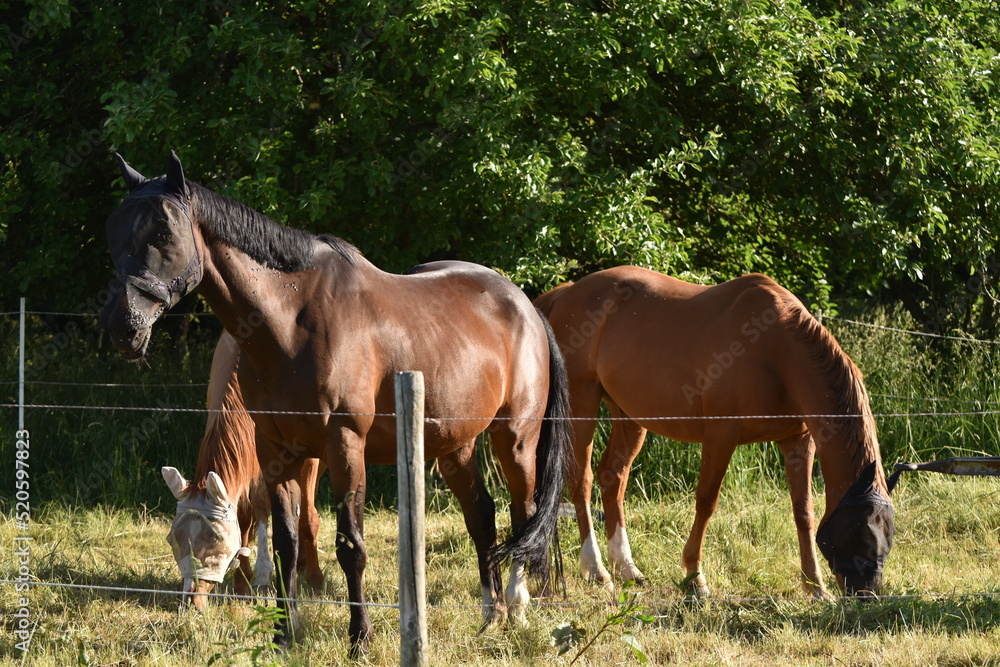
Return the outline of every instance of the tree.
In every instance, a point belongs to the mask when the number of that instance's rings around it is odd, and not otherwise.
[[[190,177],[255,207],[282,222],[344,237],[389,271],[429,259],[455,257],[492,265],[533,293],[601,267],[632,262],[696,280],[719,281],[750,271],[765,271],[815,305],[827,308],[888,299],[901,301],[928,329],[974,328],[994,336],[998,167],[996,137],[998,18],[985,0],[935,0],[846,3],[815,0],[694,0],[574,2],[258,2],[251,5],[197,0],[165,4],[38,0],[24,7],[0,2],[3,30],[0,156],[0,252],[3,307],[23,291],[55,308],[77,308],[83,296],[101,289],[111,273],[100,223],[120,198],[109,153],[117,149],[144,172],[157,172],[169,148],[179,151]]]

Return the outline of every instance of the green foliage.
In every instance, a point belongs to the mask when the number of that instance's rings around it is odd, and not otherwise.
[[[826,308],[879,298],[899,301],[928,329],[972,328],[993,337],[997,318],[987,286],[1000,274],[996,253],[1000,153],[990,139],[997,135],[1000,20],[986,0],[906,0],[845,4],[816,0],[731,0],[579,2],[343,2],[229,3],[222,0],[132,4],[71,0],[29,0],[26,4],[0,2],[0,185],[0,307],[8,311],[21,292],[46,309],[71,309],[105,286],[110,269],[100,224],[121,195],[109,153],[117,149],[145,173],[158,173],[169,148],[179,151],[190,177],[243,201],[285,223],[346,237],[385,269],[400,270],[425,259],[456,257],[495,266],[532,293],[598,268],[630,262],[699,280],[718,281],[749,271],[766,271],[812,304]]]
[[[585,654],[601,635],[615,627],[619,627],[631,622],[650,624],[656,620],[655,616],[645,613],[645,608],[637,602],[640,594],[631,589],[635,582],[626,582],[619,593],[616,610],[607,616],[600,628],[594,634],[577,652],[569,664],[573,665]],[[551,633],[553,646],[557,649],[558,655],[563,655],[582,643],[587,634],[586,629],[579,626],[574,622],[566,622],[557,626]],[[648,658],[638,641],[631,632],[626,630],[621,633],[621,640],[631,651],[640,664],[648,664]]]
[[[245,654],[249,656],[253,667],[280,667],[284,662],[273,657],[279,652],[281,648],[273,641],[279,632],[276,628],[276,623],[286,618],[286,614],[279,608],[260,605],[254,605],[254,614],[252,618],[247,624],[246,636],[253,642],[253,646],[237,648],[233,641],[225,641],[220,643],[224,650],[214,653],[207,663],[208,667],[216,664],[227,665],[237,665],[237,656]]]

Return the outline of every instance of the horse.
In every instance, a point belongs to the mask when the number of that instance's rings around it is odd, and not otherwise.
[[[572,447],[565,366],[549,326],[520,289],[491,269],[470,263],[445,261],[423,264],[400,276],[380,270],[343,239],[282,226],[241,203],[186,180],[180,159],[171,151],[165,175],[148,180],[115,155],[129,193],[108,218],[105,229],[118,278],[99,319],[116,349],[128,361],[143,359],[157,317],[196,287],[240,348],[239,384],[256,425],[257,455],[266,480],[272,509],[272,541],[280,572],[282,620],[278,621],[278,642],[288,646],[298,624],[296,578],[279,564],[297,562],[297,523],[302,463],[316,457],[328,466],[338,521],[336,555],[346,577],[350,609],[350,657],[363,656],[374,633],[365,602],[363,575],[368,555],[362,531],[367,464],[394,464],[396,457],[393,380],[397,371],[421,371],[425,377],[425,456],[438,459],[440,472],[458,500],[477,553],[482,594],[483,629],[508,621],[526,623],[527,565],[544,570]],[[475,437],[486,429],[511,495],[511,536],[498,546],[494,503],[484,484],[475,455]],[[500,562],[511,559],[509,582],[501,597]]]
[[[646,579],[632,558],[623,505],[629,472],[648,430],[678,441],[702,443],[694,523],[681,555],[692,595],[708,596],[708,585],[702,569],[703,545],[708,522],[717,506],[724,475],[737,445],[775,440],[783,454],[798,537],[803,588],[811,596],[827,598],[813,542],[815,520],[811,491],[812,466],[817,455],[825,483],[826,508],[816,539],[843,593],[866,598],[878,590],[894,532],[894,512],[888,496],[876,431],[861,373],[832,336],[791,293],[763,274],[747,275],[712,287],[692,284],[644,268],[623,266],[593,273],[574,283],[564,284],[538,297],[534,303],[549,319],[566,359],[575,429],[575,459],[570,484],[581,537],[581,572],[584,578],[613,586],[597,545],[589,508],[594,477],[590,464],[597,413],[603,400],[613,421],[607,445],[596,471],[602,497],[611,566],[622,579],[642,582]]]
[[[179,505],[167,537],[182,577],[182,605],[191,603],[200,611],[207,607],[207,594],[223,579],[229,569],[238,562],[239,572],[234,580],[234,592],[240,596],[249,596],[252,588],[270,585],[273,569],[267,537],[267,525],[270,509],[261,469],[257,460],[253,420],[246,411],[238,380],[239,349],[233,337],[223,331],[214,353],[207,396],[208,420],[200,445],[195,477],[189,482],[175,467],[163,466],[160,472]],[[318,460],[310,460],[303,465],[300,485],[304,489],[303,510],[299,519],[299,530],[304,546],[299,555],[298,570],[305,573],[307,584],[315,590],[323,590],[323,575],[318,558],[317,539],[319,520],[314,503],[317,476],[321,473]],[[257,559],[255,567],[251,570],[248,546],[255,531],[257,539]]]

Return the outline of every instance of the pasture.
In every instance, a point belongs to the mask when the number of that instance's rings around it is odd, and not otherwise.
[[[649,623],[630,622],[603,633],[576,663],[586,665],[639,664],[620,637],[630,631],[653,665],[978,665],[1000,663],[1000,564],[997,532],[1000,525],[1000,487],[995,481],[929,477],[905,479],[895,500],[898,519],[897,543],[886,569],[887,598],[870,604],[803,601],[796,574],[798,556],[786,493],[780,484],[728,485],[706,545],[706,564],[718,598],[698,607],[686,602],[674,583],[680,576],[679,555],[694,508],[690,494],[632,502],[635,557],[650,578],[637,601],[654,619]],[[247,604],[216,604],[203,616],[193,613],[178,615],[176,596],[41,588],[31,593],[31,612],[38,625],[25,665],[205,665],[218,654],[222,665],[270,664],[276,658],[264,653],[256,664],[248,650],[265,643],[267,635],[253,634],[258,612]],[[567,665],[577,650],[558,658],[549,635],[558,624],[574,622],[592,637],[614,611],[604,590],[582,582],[574,566],[579,546],[569,519],[560,520],[569,598],[531,609],[529,629],[476,635],[480,616],[475,554],[456,505],[442,495],[432,497],[427,531],[430,665]],[[147,589],[177,589],[177,572],[164,539],[170,524],[164,513],[133,509],[75,508],[52,505],[35,517],[33,565],[40,580]],[[305,635],[280,664],[298,665],[343,664],[348,648],[346,607],[305,602],[301,607]],[[390,509],[370,511],[365,527],[371,549],[367,581],[373,603],[394,604],[396,597],[396,519]],[[394,609],[372,609],[377,637],[367,665],[398,665],[398,615]],[[330,551],[323,555],[329,589],[319,599],[338,602],[346,599],[342,575]],[[8,632],[0,644],[5,664],[19,664]],[[333,544],[332,515],[324,511],[320,543]],[[0,531],[1,542],[9,545],[15,533],[13,521],[5,520]],[[0,606],[14,607],[13,590],[4,586]]]
[[[698,447],[652,438],[636,463],[627,498],[634,556],[650,580],[635,601],[651,622],[630,621],[601,633],[575,664],[639,664],[621,636],[630,631],[652,664],[980,665],[1000,663],[1000,576],[1000,487],[995,480],[949,478],[928,473],[908,473],[893,496],[897,514],[896,542],[886,566],[884,599],[868,604],[802,600],[797,573],[798,557],[787,492],[775,446],[740,447],[731,465],[705,547],[705,571],[715,599],[694,606],[680,593],[680,554],[693,514]],[[28,404],[120,406],[118,410],[29,408],[26,425],[32,432],[31,571],[39,582],[176,591],[179,577],[165,539],[174,502],[159,476],[159,465],[171,464],[191,473],[204,417],[199,411],[211,348],[195,339],[187,353],[172,348],[166,330],[159,335],[150,366],[137,370],[94,348],[71,365],[69,352],[50,347],[42,315],[29,328],[29,380],[64,383],[28,385]],[[0,639],[2,664],[179,665],[270,664],[273,654],[252,652],[268,641],[273,621],[251,605],[215,603],[207,615],[178,614],[175,595],[41,587],[31,590],[28,606],[36,632],[26,656],[16,649],[10,631]],[[946,342],[939,349],[897,332],[833,321],[827,324],[866,374],[887,467],[895,461],[997,453],[997,366],[992,345]],[[570,664],[580,646],[559,657],[550,639],[555,627],[571,622],[585,631],[584,645],[618,612],[606,590],[583,582],[577,570],[579,543],[572,522],[559,521],[568,595],[530,609],[530,629],[476,634],[480,617],[475,555],[454,499],[431,470],[428,505],[428,592],[431,665]],[[301,606],[304,636],[282,659],[282,664],[342,664],[348,649],[346,595],[342,574],[333,556],[334,525],[325,484],[320,486],[321,549],[329,589]],[[366,578],[371,603],[392,605],[396,599],[394,475],[390,468],[373,469],[366,529],[370,560]],[[392,608],[374,607],[372,613],[377,638],[368,662],[379,665],[398,663],[398,613]],[[0,544],[10,545],[19,533],[6,490]],[[492,460],[482,457],[498,499],[501,530],[509,528],[505,492],[497,489]],[[874,313],[865,320],[885,327],[910,328],[898,314]],[[15,610],[19,597],[10,585],[0,588],[0,608]],[[5,547],[0,565],[5,576],[16,571],[13,553]],[[188,407],[192,412],[131,411],[122,407]],[[10,357],[16,345],[5,345],[4,377],[16,377]],[[12,409],[3,412],[4,433],[14,433]],[[3,459],[13,461],[13,437],[2,442]],[[823,511],[822,484],[817,479],[817,514]],[[138,383],[144,388],[95,386]],[[82,336],[78,348],[97,344]],[[36,350],[54,349],[48,360]]]

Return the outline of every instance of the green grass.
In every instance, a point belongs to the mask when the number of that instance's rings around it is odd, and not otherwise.
[[[630,504],[631,533],[636,560],[650,578],[639,601],[654,622],[626,624],[600,636],[577,665],[637,664],[620,633],[632,631],[653,664],[818,665],[1000,665],[1000,544],[999,482],[986,479],[960,479],[929,475],[905,479],[895,499],[898,535],[886,569],[886,599],[867,604],[802,600],[797,575],[798,558],[787,493],[778,482],[751,487],[727,485],[706,544],[705,572],[716,598],[698,606],[685,601],[674,583],[681,578],[680,551],[694,510],[690,493]],[[76,665],[82,647],[92,665],[206,665],[214,654],[236,658],[236,664],[252,664],[247,653],[237,654],[266,640],[248,633],[259,613],[246,604],[217,604],[206,614],[178,614],[175,596],[41,588],[30,593],[30,610],[37,629],[23,664],[8,631],[0,639],[0,664]],[[533,607],[528,629],[495,630],[478,637],[479,593],[474,552],[457,509],[444,503],[428,515],[428,592],[431,665],[567,665],[575,651],[559,658],[550,644],[550,631],[571,621],[593,634],[613,612],[606,590],[582,582],[577,572],[578,543],[574,523],[563,519],[561,535],[569,593],[565,604]],[[179,582],[165,539],[170,520],[163,513],[106,508],[71,508],[50,505],[33,520],[32,571],[42,581],[174,590]],[[347,610],[342,606],[302,604],[304,638],[282,658],[289,665],[344,664],[347,650]],[[371,602],[393,604],[396,599],[396,517],[389,509],[368,512],[365,535],[370,559],[365,581]],[[398,664],[398,614],[390,608],[372,611],[378,638],[366,665]],[[343,576],[331,551],[322,554],[329,589],[315,599],[339,601],[346,597]],[[333,520],[323,513],[321,546],[333,545]],[[9,519],[0,526],[0,544],[11,544],[17,529]],[[0,588],[0,608],[15,609],[14,591],[9,586]],[[0,561],[4,573],[14,566],[6,549]]]

